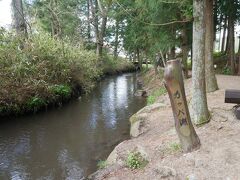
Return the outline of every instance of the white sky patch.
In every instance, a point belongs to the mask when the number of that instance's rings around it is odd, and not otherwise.
[[[11,0],[0,0],[0,26],[6,27],[6,26],[10,25],[12,21],[11,12]]]

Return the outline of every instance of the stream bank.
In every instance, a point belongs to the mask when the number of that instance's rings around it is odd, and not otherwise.
[[[208,93],[208,103],[212,118],[210,122],[200,127],[195,127],[197,133],[201,141],[201,146],[199,150],[187,154],[183,153],[175,130],[173,117],[168,95],[161,95],[154,104],[145,107],[130,118],[131,124],[131,132],[132,138],[122,142],[111,152],[106,161],[106,167],[89,176],[89,179],[95,179],[100,180],[104,179],[119,180],[130,179],[128,180],[141,179],[145,180],[152,179],[189,179],[193,180],[204,179],[239,179],[240,166],[238,160],[239,158],[240,144],[239,140],[240,122],[237,120],[232,111],[233,105],[224,103],[224,92],[226,88],[240,89],[239,77],[233,76],[217,75],[218,84],[220,89],[212,93]],[[138,153],[149,162],[143,167],[135,169],[129,168],[128,160],[131,153]],[[188,102],[191,102],[191,78],[184,81]]]
[[[136,73],[121,74],[123,75],[107,76],[96,84],[96,88],[91,92],[73,100],[61,108],[54,108],[46,112],[40,112],[34,115],[30,115],[18,117],[4,117],[0,127],[0,179],[79,179],[92,173],[97,170],[97,164],[101,163],[115,147],[118,143],[130,138],[129,135],[129,122],[126,120],[146,104],[146,99],[141,97],[137,97],[133,95],[138,88]]]

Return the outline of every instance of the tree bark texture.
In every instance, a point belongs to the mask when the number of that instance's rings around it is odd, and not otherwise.
[[[225,16],[224,21],[223,30],[222,43],[221,48],[221,52],[225,52],[225,47],[226,41],[225,43],[226,39],[226,33],[227,23],[227,19]]]
[[[115,60],[118,56],[118,52],[119,38],[119,20],[116,20],[115,25],[115,35],[114,50],[114,54]]]
[[[231,66],[231,71],[234,75],[235,71],[235,47],[234,43],[235,45],[234,36],[234,21],[232,17],[230,15],[229,17],[228,26],[229,24],[228,28],[229,34],[228,32],[229,40],[228,44],[229,46],[229,55],[228,53],[229,62]]]
[[[188,56],[188,39],[186,25],[184,25],[182,32],[182,61],[184,68],[184,72],[183,70],[185,78],[188,78],[188,66],[187,62]]]
[[[12,0],[13,17],[14,28],[15,28],[18,35],[20,36],[27,37],[27,28],[24,15],[23,11],[23,7],[22,0]]]
[[[193,3],[193,14],[194,18],[193,27],[193,57],[192,78],[192,101],[193,119],[194,123],[198,125],[201,124],[205,123],[209,121],[209,117],[210,115],[208,109],[206,93],[205,74],[205,40],[205,23],[204,19],[205,5],[204,0],[194,0]]]
[[[90,0],[87,0],[87,36],[89,43],[91,40],[91,32],[90,17]]]
[[[205,0],[206,5],[205,20],[206,25],[205,44],[205,69],[206,87],[206,91],[209,92],[213,92],[217,90],[218,88],[217,81],[214,70],[213,61],[213,49],[214,33],[213,14],[213,0]]]
[[[182,72],[181,64],[179,60],[171,60],[167,62],[167,65],[164,74],[165,86],[168,92],[171,103],[172,108],[175,122],[175,127],[182,146],[184,152],[189,152],[200,147],[200,141],[196,133],[191,121],[186,98],[183,79]]]

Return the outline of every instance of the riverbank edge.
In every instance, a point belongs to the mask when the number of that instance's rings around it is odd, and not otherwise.
[[[70,94],[66,96],[67,95],[61,94],[62,95],[57,94],[51,98],[45,103],[39,104],[30,108],[27,105],[28,102],[24,102],[23,107],[14,107],[10,110],[8,107],[7,112],[0,112],[0,117],[4,117],[13,116],[15,117],[27,115],[49,110],[49,109],[54,108],[60,107],[66,104],[72,100],[78,98],[82,95],[87,93],[83,90],[83,87],[78,83],[73,82],[69,85],[70,89]],[[135,66],[131,65],[133,66],[126,66],[125,69],[119,69],[117,68],[110,70],[105,71],[98,79],[95,79],[95,84],[100,81],[106,77],[116,75],[120,75],[125,73],[129,73],[136,72]],[[95,89],[93,87],[90,92]],[[6,108],[3,105],[2,109]]]
[[[91,180],[98,179],[99,173],[101,177],[101,175],[115,168],[118,168],[115,157],[116,154],[115,149],[126,141],[136,138],[147,131],[147,129],[143,128],[147,125],[143,123],[148,113],[153,112],[162,108],[166,106],[162,103],[158,103],[154,102],[151,104],[147,104],[142,108],[132,115],[130,117],[128,120],[130,124],[130,128],[129,135],[130,133],[130,138],[121,142],[114,147],[113,151],[109,154],[107,158],[104,162],[105,162],[106,167],[102,167],[86,177],[83,178],[83,180]],[[139,83],[140,83],[142,87],[141,91],[147,92],[146,97],[150,96],[158,89],[160,84],[162,85],[163,75],[162,70],[159,71],[159,75],[157,76],[153,68],[149,69],[139,73],[137,77],[138,84]],[[165,95],[165,93],[164,93],[160,95],[159,94],[158,98]],[[155,84],[154,86],[151,84]]]

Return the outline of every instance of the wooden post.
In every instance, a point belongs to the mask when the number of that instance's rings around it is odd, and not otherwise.
[[[172,108],[175,121],[175,127],[182,146],[183,151],[185,152],[189,152],[199,148],[200,146],[200,141],[198,137],[192,124],[187,103],[184,86],[183,78],[182,73],[182,69],[181,64],[179,60],[171,60],[169,61],[168,61],[165,68],[164,77],[164,83],[166,88],[168,92],[171,103]]]

